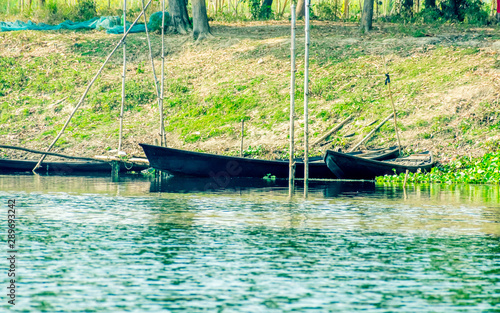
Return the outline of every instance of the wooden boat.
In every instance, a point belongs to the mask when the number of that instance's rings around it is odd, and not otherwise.
[[[406,173],[406,170],[413,173],[419,170],[424,172],[429,171],[435,164],[432,154],[428,152],[419,154],[414,154],[407,157],[383,160],[373,160],[336,152],[328,149],[324,156],[324,160],[329,169],[339,178],[344,179],[373,179],[378,176]]]
[[[145,144],[140,144],[153,168],[175,175],[203,177],[210,177],[223,180],[235,177],[247,177],[262,178],[269,174],[279,178],[288,178],[289,174],[289,160],[268,160],[226,156],[204,153],[188,151]],[[309,177],[331,179],[338,178],[328,168],[321,157],[310,158],[309,169]],[[370,151],[368,153],[356,152],[352,154],[362,156],[380,159],[393,158],[399,154],[399,150],[396,146],[388,149],[382,149]],[[304,170],[304,165],[303,160],[296,160],[295,178],[303,178]]]
[[[95,173],[102,172],[111,173],[112,168],[110,162],[70,162],[52,161],[42,162],[41,166],[37,171],[38,173],[61,174],[65,174],[89,172]],[[7,172],[31,172],[37,163],[37,160],[22,160],[0,159],[0,173]],[[133,171],[140,171],[149,167],[148,165],[136,164],[128,164],[120,161],[120,172]]]

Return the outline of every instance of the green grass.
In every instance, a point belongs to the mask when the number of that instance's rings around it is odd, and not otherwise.
[[[402,137],[411,143],[436,140],[440,146],[457,145],[456,134],[463,133],[464,142],[471,145],[485,134],[492,134],[500,128],[499,104],[493,95],[485,99],[475,98],[463,109],[474,108],[468,115],[459,115],[454,111],[443,110],[434,112],[435,106],[455,105],[441,102],[440,97],[459,87],[491,83],[483,73],[495,69],[497,58],[476,48],[445,45],[424,48],[401,40],[401,34],[393,35],[392,30],[365,38],[349,29],[339,38],[338,29],[317,26],[312,32],[317,38],[311,48],[309,103],[311,132],[313,138],[319,137],[332,124],[352,114],[356,115],[357,126],[347,125],[334,139],[333,144],[346,147],[368,133],[375,125],[365,127],[369,122],[386,117],[392,110],[384,75],[386,66],[391,75],[393,96],[396,102]],[[273,145],[285,148],[288,135],[281,130],[289,119],[289,44],[286,39],[288,28],[284,26],[274,34],[265,34],[266,38],[247,38],[244,26],[238,43],[227,46],[224,32],[233,30],[219,29],[216,38],[200,46],[185,43],[183,37],[169,36],[164,105],[165,129],[179,145],[188,144],[203,147],[204,142],[214,138],[222,142],[238,139],[241,119],[257,130],[280,134],[281,139]],[[39,146],[46,145],[61,128],[65,120],[118,38],[101,32],[48,32],[13,32],[0,35],[0,41],[7,48],[23,47],[19,53],[5,53],[0,58],[0,135],[19,134],[24,141]],[[75,116],[68,130],[70,134],[59,147],[66,149],[97,139],[103,142],[115,141],[121,97],[121,52],[117,52],[89,92],[82,108]],[[150,139],[156,135],[158,126],[158,104],[143,34],[134,34],[126,41],[129,52],[125,103],[127,138],[141,133],[137,141]],[[301,55],[296,76],[296,116],[303,115],[304,74]],[[388,122],[369,143],[374,145],[394,140],[394,126]],[[338,41],[347,36],[359,38],[358,43],[339,46]],[[389,46],[377,46],[373,43],[393,38],[400,40]],[[495,149],[494,138],[484,143],[483,149]],[[152,34],[155,56],[158,52],[159,37]],[[272,46],[266,39],[285,40]],[[265,147],[257,151],[264,154],[274,149]],[[344,133],[356,133],[354,137],[343,138]],[[248,132],[248,140],[257,140],[252,134]],[[65,103],[55,103],[67,96]],[[157,71],[159,76],[159,61],[156,57]]]

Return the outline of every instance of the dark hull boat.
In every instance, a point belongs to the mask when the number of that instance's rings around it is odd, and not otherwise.
[[[289,160],[266,160],[227,156],[181,150],[145,144],[140,144],[153,168],[175,175],[203,177],[211,177],[215,179],[224,179],[238,177],[246,177],[263,178],[269,174],[279,178],[288,178],[289,174]],[[309,165],[309,178],[333,179],[338,178],[328,168],[321,158],[311,158]],[[393,158],[399,154],[398,149],[394,147],[390,149],[382,149],[365,153],[358,152],[352,153],[359,156],[363,155],[373,158]],[[304,164],[302,160],[297,160],[295,170],[295,178],[303,178],[304,172]]]
[[[414,173],[420,170],[424,172],[429,171],[435,164],[431,153],[414,154],[407,157],[383,160],[372,160],[351,155],[336,152],[328,149],[325,155],[324,160],[329,169],[339,178],[344,179],[373,179],[378,176],[390,175],[404,173],[407,171]]]
[[[64,162],[50,161],[48,162],[43,162],[37,172],[39,173],[62,174],[81,173],[90,172],[94,173],[101,172],[111,173],[112,165],[107,162]],[[37,160],[20,160],[0,159],[0,172],[31,172],[38,162]],[[140,171],[150,167],[146,165],[130,164],[130,166],[124,162],[120,162],[120,171],[124,172],[127,171]]]

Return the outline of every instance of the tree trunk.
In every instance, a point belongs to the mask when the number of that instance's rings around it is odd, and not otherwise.
[[[403,0],[401,6],[402,4],[402,10],[405,15],[406,13],[406,16],[411,17],[413,16],[413,9],[414,1],[412,0]]]
[[[362,14],[361,23],[361,27],[365,32],[369,32],[372,28],[373,9],[374,1],[375,0],[364,0],[363,10]]]
[[[171,18],[169,26],[173,28],[173,31],[182,34],[187,34],[191,27],[191,22],[190,24],[187,8],[187,0],[169,0],[168,3],[169,3],[170,13]]]
[[[497,0],[496,3],[496,13],[497,11],[496,15],[497,21],[500,21],[500,0]]]
[[[273,0],[263,0],[263,2],[260,9],[259,16],[260,19],[268,19],[271,17],[272,11],[272,6]]]
[[[297,19],[301,17],[304,17],[305,13],[305,1],[303,0],[298,0],[297,3],[296,11],[296,15]]]
[[[349,0],[344,0],[344,19],[348,19],[349,17]]]
[[[436,0],[425,0],[424,4],[425,8],[436,8]]]
[[[192,4],[193,26],[193,38],[198,41],[204,40],[207,36],[211,36],[206,9],[206,5],[205,0],[192,0]]]
[[[458,18],[459,18],[459,5],[458,0],[451,0],[449,1],[450,7],[450,9],[453,17]]]

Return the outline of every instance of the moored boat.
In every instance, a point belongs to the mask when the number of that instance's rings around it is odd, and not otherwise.
[[[338,178],[345,179],[373,179],[378,176],[380,176],[404,173],[407,171],[414,173],[418,171],[430,171],[435,164],[432,154],[429,152],[411,155],[406,157],[383,160],[375,160],[363,158],[330,150],[327,150],[324,157],[324,160],[327,166]]]
[[[76,162],[48,161],[44,161],[36,172],[40,173],[59,174],[84,173],[86,172],[91,173],[95,173],[100,172],[111,173],[112,165],[108,162]],[[31,172],[32,170],[38,162],[37,160],[24,160],[0,159],[0,173],[5,172]],[[119,162],[121,172],[132,171],[140,171],[149,167],[148,165],[127,163],[125,162]]]
[[[262,178],[270,174],[278,178],[288,178],[289,172],[289,160],[267,160],[228,156],[196,152],[144,144],[140,144],[153,168],[175,175],[218,178],[247,177]],[[338,178],[328,168],[322,158],[310,158],[309,169],[309,178],[332,179]],[[392,158],[399,154],[399,150],[396,146],[386,149],[382,149],[370,151],[365,153],[361,152],[354,152],[353,155],[364,156],[377,159]],[[304,165],[303,160],[296,160],[295,178],[303,178],[304,170]]]

